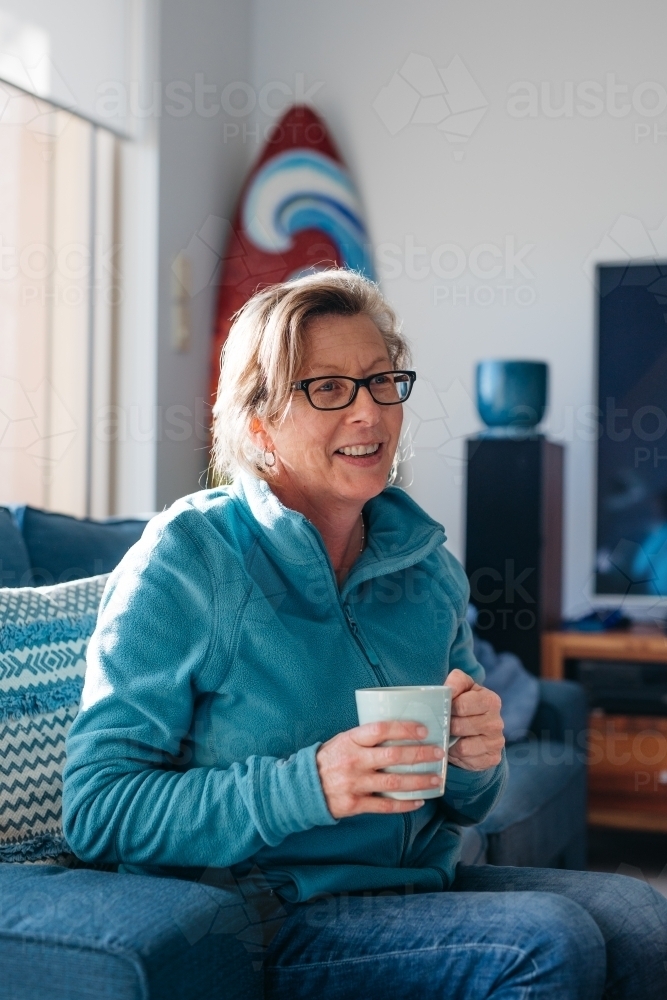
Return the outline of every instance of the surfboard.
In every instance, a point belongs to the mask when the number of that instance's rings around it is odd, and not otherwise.
[[[230,328],[233,316],[258,289],[303,274],[336,266],[351,268],[373,279],[374,272],[368,237],[358,194],[348,171],[322,118],[308,106],[292,106],[278,122],[268,137],[265,147],[251,170],[240,194],[231,225],[231,231],[221,264],[218,302],[212,348],[210,385],[211,401],[215,400],[220,367],[220,354]]]

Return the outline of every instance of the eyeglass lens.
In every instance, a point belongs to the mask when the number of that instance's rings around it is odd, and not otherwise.
[[[310,383],[309,390],[311,402],[316,408],[325,409],[343,407],[351,401],[355,391],[355,383],[351,378],[341,376],[318,379]],[[393,372],[389,373],[380,373],[371,380],[369,387],[372,397],[379,403],[385,405],[399,403],[408,397],[411,386],[410,376],[404,372]]]

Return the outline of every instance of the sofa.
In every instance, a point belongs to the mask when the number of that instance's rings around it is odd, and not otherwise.
[[[509,777],[505,792],[497,806],[481,824],[464,831],[462,862],[529,867],[550,867],[584,871],[587,867],[586,810],[587,788],[586,770],[587,700],[583,687],[573,682],[539,680],[540,700],[526,739],[508,745]]]
[[[262,996],[263,952],[286,916],[279,898],[263,883],[261,871],[239,886],[228,870],[211,869],[196,881],[121,874],[108,865],[83,865],[53,839],[59,799],[43,781],[36,799],[46,803],[49,832],[33,838],[33,854],[14,853],[11,843],[0,851],[0,998],[0,1000],[75,1000],[86,998],[179,998],[258,998]],[[576,683],[539,681],[539,703],[526,737],[508,746],[509,782],[503,798],[483,823],[462,831],[462,863],[581,868],[586,864],[586,699]],[[37,512],[33,515],[6,509],[7,519],[0,509],[0,558],[7,572],[22,572],[14,579],[25,585],[27,572],[81,581],[76,598],[62,613],[56,608],[47,624],[59,640],[57,669],[63,671],[60,681],[40,682],[26,707],[15,690],[5,694],[18,711],[75,714],[78,689],[62,651],[68,642],[80,660],[95,619],[80,602],[83,593],[95,607],[105,578],[84,576],[92,569],[106,573],[130,544],[131,533],[141,533],[143,521],[98,523]],[[0,628],[0,686],[16,667],[17,630],[11,620],[14,591],[4,589],[4,646]],[[8,813],[8,793],[25,807],[22,776],[13,779],[2,803],[2,776],[17,748],[5,744],[0,765],[0,839],[12,817]],[[62,586],[28,591],[30,606],[67,592]],[[35,633],[35,643],[49,641],[42,621]],[[29,659],[31,671],[48,660]],[[48,755],[52,767],[60,766],[55,751]],[[110,540],[117,530],[115,556]]]
[[[140,538],[148,517],[95,519],[73,517],[23,505],[0,506],[0,587],[44,586],[108,573],[114,568],[126,552]]]

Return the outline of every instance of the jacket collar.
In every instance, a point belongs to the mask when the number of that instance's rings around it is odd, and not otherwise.
[[[387,487],[383,492],[369,501],[363,509],[367,524],[367,546],[343,584],[342,595],[369,579],[404,569],[421,561],[447,539],[443,526],[431,518],[399,487]],[[284,506],[273,492],[267,482],[243,471],[236,479],[230,492],[236,496],[255,527],[260,530],[265,542],[284,560],[291,562],[308,560],[307,552],[313,552],[313,558],[328,558],[320,532],[302,514]]]

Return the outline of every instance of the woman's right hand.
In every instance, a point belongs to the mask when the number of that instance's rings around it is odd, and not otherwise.
[[[323,744],[317,752],[316,759],[320,778],[329,811],[336,820],[362,813],[394,813],[416,810],[424,804],[424,800],[398,800],[378,796],[378,792],[425,790],[440,784],[440,777],[431,773],[406,774],[402,773],[383,773],[381,769],[394,765],[441,761],[444,756],[443,748],[432,744],[393,746],[379,746],[387,740],[423,740],[428,730],[417,722],[390,721],[365,724],[339,734]]]

